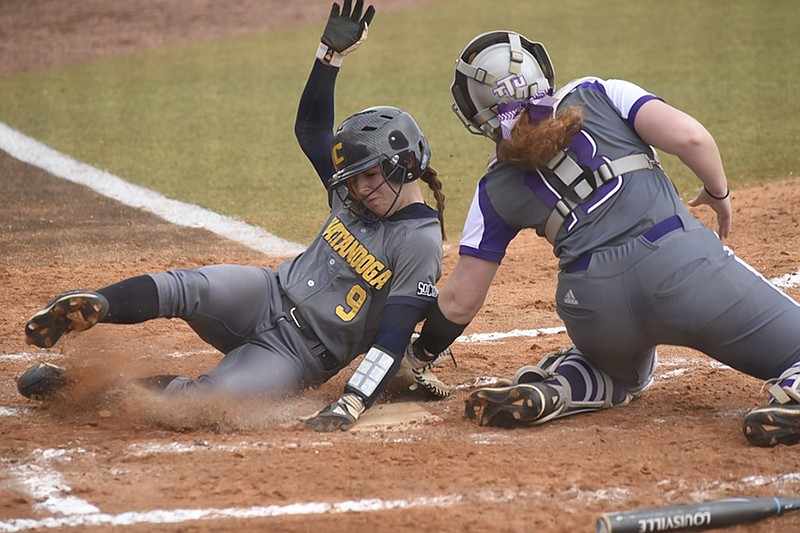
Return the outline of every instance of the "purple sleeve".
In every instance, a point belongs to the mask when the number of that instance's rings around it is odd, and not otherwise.
[[[505,255],[508,245],[520,230],[511,226],[504,221],[493,205],[486,188],[486,177],[480,180],[464,225],[459,251],[460,255],[468,255],[500,264]]]

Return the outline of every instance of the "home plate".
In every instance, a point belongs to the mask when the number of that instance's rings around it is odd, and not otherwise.
[[[363,414],[349,431],[401,430],[442,420],[430,412],[417,402],[398,402],[375,405]]]

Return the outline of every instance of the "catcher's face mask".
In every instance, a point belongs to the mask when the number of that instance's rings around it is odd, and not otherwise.
[[[484,135],[495,140],[499,140],[500,124],[498,116],[498,105],[525,100],[554,88],[554,71],[550,58],[543,45],[511,31],[491,31],[477,36],[468,43],[457,60],[451,90],[454,102],[452,108],[465,127],[473,134]]]

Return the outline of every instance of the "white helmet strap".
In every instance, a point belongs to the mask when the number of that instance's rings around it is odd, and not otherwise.
[[[497,80],[496,76],[481,68],[476,67],[460,59],[456,63],[456,70],[468,78],[490,87],[494,87]],[[476,123],[480,126],[481,130],[484,130],[484,125],[491,120],[496,117],[496,111],[490,108],[484,108],[482,109],[476,109],[477,112],[472,119]],[[484,133],[488,133],[492,130],[488,125]]]
[[[478,68],[460,59],[456,62],[456,70],[467,77],[485,85],[494,86],[497,79],[494,75],[481,68]]]
[[[524,60],[523,51],[519,35],[515,33],[509,32],[508,36],[510,48],[510,57],[509,72],[515,74],[519,74]]]
[[[485,108],[476,113],[473,118],[474,122],[475,122],[481,126],[481,128],[491,120],[497,117],[497,113],[495,109],[489,108]]]

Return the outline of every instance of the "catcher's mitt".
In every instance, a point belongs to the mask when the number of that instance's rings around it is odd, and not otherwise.
[[[394,383],[413,391],[420,389],[427,391],[432,396],[439,399],[449,397],[453,387],[445,383],[430,370],[447,358],[453,358],[452,350],[448,348],[439,354],[431,361],[424,364],[414,352],[419,348],[414,343],[418,335],[414,335],[406,350],[398,372],[395,378]]]

